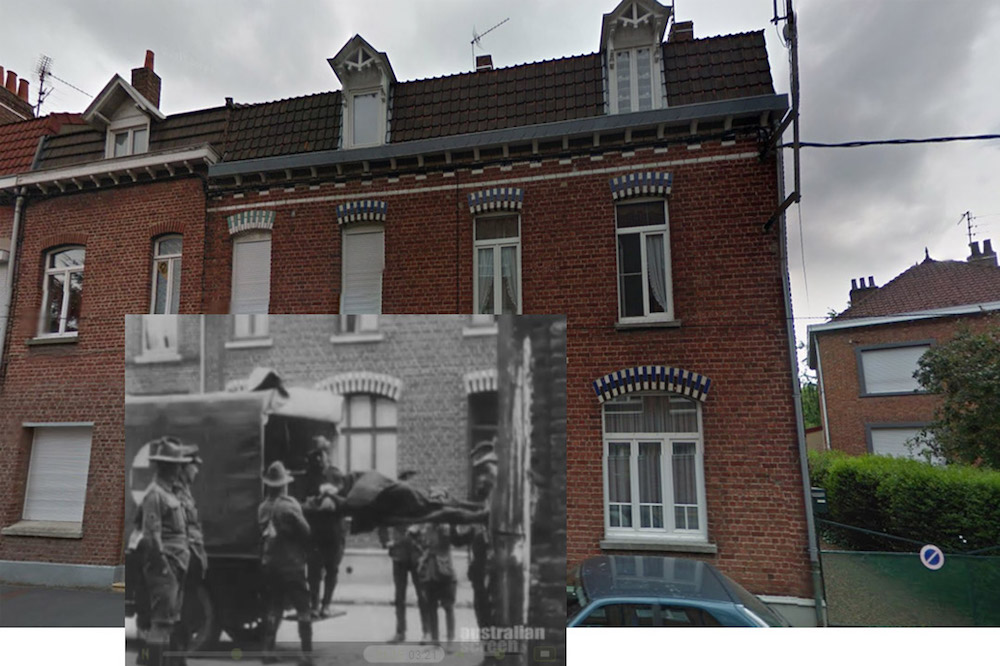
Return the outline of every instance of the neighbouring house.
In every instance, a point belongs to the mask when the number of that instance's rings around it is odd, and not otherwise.
[[[971,243],[968,261],[936,261],[926,254],[924,259],[879,288],[871,277],[852,281],[849,307],[828,322],[808,327],[810,367],[817,371],[826,448],[859,455],[867,453],[922,458],[920,451],[908,444],[932,419],[940,398],[922,390],[914,376],[919,358],[932,346],[948,341],[962,325],[974,331],[984,330],[1000,308],[1000,269],[990,240],[984,240],[981,250],[978,241]]]
[[[769,149],[789,108],[786,96],[774,92],[763,31],[696,39],[692,23],[674,20],[672,8],[651,0],[623,0],[601,19],[601,40],[590,54],[500,68],[484,56],[475,71],[413,81],[397,81],[388,54],[357,35],[328,61],[341,89],[284,100],[163,116],[151,56],[131,84],[116,76],[83,115],[86,125],[67,128],[43,141],[35,168],[0,181],[5,202],[17,191],[24,196],[12,333],[4,352],[0,453],[16,463],[2,478],[4,527],[32,521],[22,516],[35,451],[48,445],[89,452],[89,478],[74,506],[72,538],[56,545],[52,535],[0,535],[0,563],[25,560],[114,566],[120,559],[122,477],[104,473],[121,461],[125,313],[235,313],[231,342],[251,345],[267,336],[260,314],[339,313],[360,334],[367,314],[463,313],[468,329],[493,327],[496,314],[565,314],[567,318],[567,556],[571,566],[599,552],[678,553],[711,561],[757,594],[778,602],[799,622],[815,622],[818,571],[803,464],[805,445],[793,395],[796,378],[786,264],[781,154]],[[184,340],[169,330],[146,351],[167,360],[183,353]],[[140,326],[172,327],[149,317]]]
[[[34,109],[29,100],[29,81],[19,77],[13,70],[6,70],[6,80],[4,68],[0,65],[0,125],[31,119],[35,117]]]

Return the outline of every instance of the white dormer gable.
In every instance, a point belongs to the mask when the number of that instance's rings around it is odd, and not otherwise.
[[[151,121],[160,121],[166,118],[159,109],[119,75],[115,75],[83,113],[83,120],[92,126],[106,131],[106,144],[105,157],[112,158],[148,152]]]
[[[382,145],[387,142],[388,122],[388,108],[392,87],[397,80],[385,53],[377,51],[359,35],[355,35],[335,56],[327,60],[343,85],[342,102],[343,108],[341,138],[341,147],[348,148]]]
[[[662,47],[663,37],[672,13],[672,7],[662,5],[654,0],[623,0],[614,10],[603,17],[601,41],[601,49],[605,65],[605,88],[609,113],[624,113],[662,108],[666,106],[663,78]]]

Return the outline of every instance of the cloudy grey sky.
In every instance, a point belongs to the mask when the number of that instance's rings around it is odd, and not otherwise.
[[[472,28],[482,32],[506,18],[510,19],[481,41],[497,67],[597,51],[602,14],[614,8],[616,0],[508,0],[504,3],[461,0],[368,0],[364,2],[231,0],[155,2],[144,0],[4,0],[0,65],[31,78],[33,101],[38,87],[33,71],[41,53],[52,57],[53,89],[43,111],[82,111],[91,99],[66,83],[95,96],[116,72],[125,76],[142,62],[146,48],[156,52],[155,69],[163,79],[162,108],[168,113],[220,105],[228,95],[241,102],[256,102],[338,89],[339,83],[326,62],[356,32],[387,53],[399,80],[429,78],[472,69]],[[802,140],[829,142],[1000,133],[1000,3],[984,0],[796,0],[800,30],[800,72],[802,96]],[[789,240],[794,305],[800,339],[807,324],[821,322],[829,310],[845,308],[851,278],[872,275],[880,286],[923,258],[925,246],[934,259],[965,259],[969,243],[961,215],[969,210],[976,218],[975,238],[1000,240],[1000,141],[911,146],[802,150],[802,203],[789,211]],[[773,0],[675,0],[676,18],[694,21],[696,38],[764,28],[777,91],[788,92],[788,55],[772,23]]]

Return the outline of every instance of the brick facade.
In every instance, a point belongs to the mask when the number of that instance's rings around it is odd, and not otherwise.
[[[43,538],[34,536],[0,536],[0,559],[106,565],[119,563],[123,516],[121,501],[124,491],[122,468],[124,342],[123,319],[126,313],[150,310],[152,241],[165,221],[184,232],[185,249],[196,250],[203,242],[204,196],[200,179],[189,179],[32,200],[24,207],[18,276],[14,291],[0,387],[0,458],[11,462],[11,473],[0,474],[0,524],[8,527],[21,519],[31,447],[31,431],[24,423],[93,423],[82,539]],[[59,344],[38,344],[34,341],[41,306],[45,251],[66,243],[80,243],[86,248],[81,318],[77,339]],[[196,310],[201,283],[200,261],[186,262],[181,289],[182,312]]]
[[[900,423],[929,423],[941,401],[939,396],[932,394],[877,396],[861,396],[856,349],[863,346],[925,341],[941,344],[951,339],[959,326],[966,325],[974,332],[981,332],[996,322],[996,317],[988,315],[949,317],[823,332],[815,337],[822,377],[821,403],[830,448],[857,455],[870,453],[866,437],[866,425]]]

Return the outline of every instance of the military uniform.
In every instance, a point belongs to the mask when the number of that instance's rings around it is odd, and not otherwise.
[[[207,571],[208,563],[207,554],[205,550],[203,533],[195,502],[188,483],[178,482],[175,486],[175,494],[180,501],[184,510],[186,523],[190,557],[181,596],[180,605],[181,610],[180,619],[175,626],[176,647],[181,650],[188,649],[191,636],[196,627],[191,626],[192,612],[198,607],[197,590]]]
[[[420,528],[419,536],[423,549],[418,568],[418,576],[425,594],[427,622],[432,642],[439,642],[438,608],[442,609],[446,612],[448,642],[454,641],[454,610],[457,582],[452,561],[451,548],[452,526],[444,524],[425,524]]]
[[[320,472],[307,473],[304,479],[306,499],[302,508],[311,529],[311,540],[308,557],[308,578],[313,613],[327,612],[337,583],[338,573],[346,545],[347,523],[342,499],[336,496],[331,487],[340,480],[338,473],[331,469],[325,469]],[[323,586],[322,607],[320,603],[320,590]]]
[[[383,527],[379,529],[379,535],[383,546],[388,545],[388,551],[393,563],[393,577],[395,593],[396,631],[393,641],[405,641],[406,631],[406,595],[408,584],[408,579],[412,579],[416,594],[421,620],[423,637],[428,635],[427,606],[426,596],[419,577],[419,567],[421,552],[420,544],[414,537],[419,530],[417,526],[409,527],[396,526],[389,528]]]
[[[262,551],[261,562],[267,608],[265,620],[264,651],[268,652],[274,649],[277,631],[286,608],[290,606],[295,608],[303,654],[303,663],[311,663],[312,639],[310,596],[307,584],[306,569],[311,530],[297,500],[286,494],[266,497],[259,507],[258,520],[262,537]],[[292,481],[281,462],[274,462],[263,479],[265,484],[272,487],[286,486]]]

